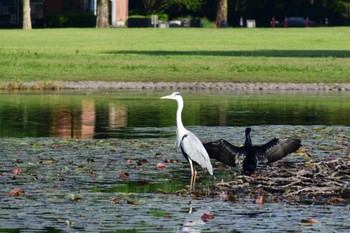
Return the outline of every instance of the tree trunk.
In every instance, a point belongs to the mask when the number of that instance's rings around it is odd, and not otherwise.
[[[109,0],[98,0],[97,3],[97,13],[96,28],[105,28],[109,27],[109,4],[108,6]]]
[[[217,10],[217,14],[216,18],[217,22],[226,21],[227,23],[228,9],[228,0],[218,0]]]
[[[24,0],[22,1],[23,5],[23,29],[32,29],[31,19],[30,10],[31,12],[30,5],[30,0]]]

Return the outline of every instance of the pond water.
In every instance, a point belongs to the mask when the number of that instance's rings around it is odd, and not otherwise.
[[[65,91],[41,93],[26,92],[12,93],[1,93],[0,104],[0,201],[0,232],[348,232],[350,227],[350,206],[291,205],[284,203],[268,203],[256,205],[254,200],[248,198],[238,202],[223,202],[220,197],[191,197],[177,193],[189,184],[190,172],[188,164],[174,146],[176,101],[160,100],[160,96],[171,93],[158,92],[100,91]],[[276,136],[301,138],[303,146],[308,149],[313,159],[349,155],[350,136],[350,93],[305,93],[297,92],[275,93],[254,93],[182,92],[185,102],[183,117],[184,124],[204,141],[225,138],[237,145],[244,142],[244,128],[249,125],[253,127],[252,138],[254,143],[263,143]],[[234,179],[236,173],[234,169],[213,164],[215,177],[210,177],[206,172],[200,172],[196,188],[205,189],[222,180],[228,181]],[[16,197],[8,196],[9,192],[18,187],[24,192]],[[285,158],[294,161],[306,160],[303,156],[296,155]],[[320,222],[316,224],[306,224],[301,221],[309,218],[315,219]],[[164,169],[156,169],[159,162],[166,164]],[[13,173],[12,168],[21,168],[21,173]],[[205,214],[214,217],[205,219]]]
[[[0,137],[32,137],[99,138],[138,138],[163,137],[158,128],[174,126],[175,122],[175,114],[177,106],[175,101],[162,100],[158,97],[169,93],[159,92],[135,91],[131,92],[123,91],[65,91],[61,92],[35,93],[30,92],[8,93],[0,93]],[[186,126],[196,125],[205,126],[240,126],[263,125],[339,125],[350,126],[350,94],[346,92],[329,92],[325,93],[299,92],[267,93],[255,92],[183,92],[185,107],[183,113],[183,121]]]

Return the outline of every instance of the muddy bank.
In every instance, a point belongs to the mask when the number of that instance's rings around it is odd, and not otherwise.
[[[46,90],[71,89],[89,89],[120,90],[211,90],[234,91],[238,91],[242,90],[247,91],[326,91],[350,91],[350,83],[331,83],[327,84],[323,83],[246,83],[224,82],[122,82],[90,81],[69,82],[65,81],[61,82],[56,81],[52,82],[40,82],[35,81],[31,82],[25,82],[21,83],[11,82],[0,82],[0,89],[8,90],[19,89]]]
[[[290,90],[313,91],[350,91],[350,83],[346,84],[335,84],[313,83],[244,83],[222,82],[100,82],[86,81],[84,82],[62,82],[61,87],[65,89],[138,89],[161,90],[224,90],[228,91],[243,90]]]

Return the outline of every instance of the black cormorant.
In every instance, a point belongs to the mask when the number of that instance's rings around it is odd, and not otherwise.
[[[221,162],[227,165],[235,167],[238,164],[242,162],[243,174],[250,174],[256,170],[258,161],[264,163],[268,164],[276,161],[281,159],[289,154],[294,152],[298,150],[301,146],[301,141],[298,139],[283,139],[275,138],[271,140],[265,144],[258,146],[253,146],[250,136],[251,128],[246,128],[245,133],[245,137],[246,137],[244,146],[240,147],[237,147],[222,139],[212,142],[204,143],[204,146],[208,153],[210,158]]]

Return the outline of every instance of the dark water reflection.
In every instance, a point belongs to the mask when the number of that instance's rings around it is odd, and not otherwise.
[[[170,93],[139,91],[64,91],[60,92],[32,93],[34,92],[0,93],[0,137],[45,137],[49,136],[60,137],[91,138],[147,138],[165,136],[160,133],[159,128],[175,125],[175,117],[176,105],[175,101],[160,100],[159,97]],[[185,102],[185,106],[183,114],[184,125],[221,126],[279,125],[341,125],[350,126],[350,94],[342,92],[321,93],[301,92],[266,93],[260,92],[253,93],[245,92],[182,92]]]

